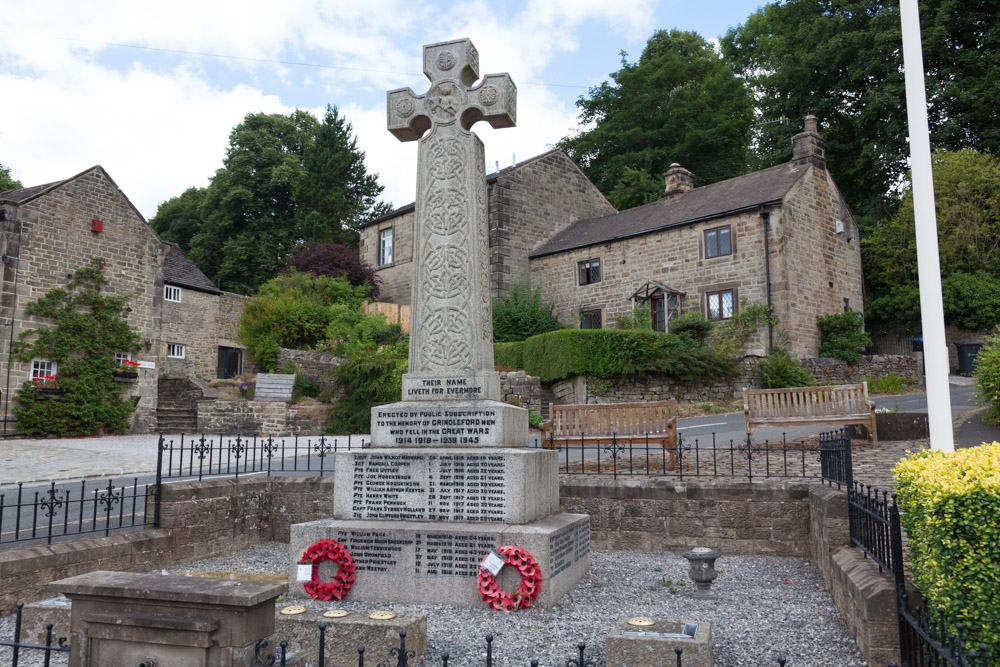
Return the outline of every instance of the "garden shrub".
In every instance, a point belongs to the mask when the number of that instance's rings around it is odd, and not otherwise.
[[[20,429],[33,438],[55,433],[62,436],[90,435],[100,433],[125,433],[129,429],[134,403],[122,395],[125,384],[114,382],[115,354],[139,349],[140,335],[122,315],[129,296],[102,296],[101,289],[108,283],[103,273],[106,262],[103,258],[92,258],[87,266],[77,270],[68,286],[51,290],[24,308],[27,314],[54,322],[55,326],[25,331],[21,333],[12,350],[18,359],[26,362],[36,357],[46,358],[57,363],[57,384],[63,392],[57,401],[41,395],[32,381],[25,382],[16,398],[18,404],[14,409]]]
[[[775,347],[769,353],[757,366],[765,388],[805,387],[816,385],[816,379],[812,372],[804,365],[792,359],[787,350],[781,347]]]
[[[661,374],[683,381],[719,378],[733,370],[733,364],[686,334],[669,334],[648,330],[589,330],[567,329],[531,337],[525,343],[523,357],[525,370],[545,382],[561,379],[574,375],[584,375],[605,379],[615,377],[630,378],[645,374]]]
[[[325,340],[319,347],[339,356],[347,356],[361,352],[371,347],[397,344],[403,337],[400,325],[387,323],[385,315],[381,313],[367,315],[359,306],[346,304],[335,304],[328,307],[330,319],[324,332]]]
[[[630,330],[653,330],[652,323],[651,310],[648,305],[642,305],[633,309],[631,313],[616,316],[615,321],[615,327],[619,329]]]
[[[944,607],[948,632],[954,632],[956,623],[962,623],[964,636],[971,641],[987,643],[989,656],[984,664],[1000,664],[1000,587],[997,583],[1000,560],[1000,442],[948,453],[924,450],[900,461],[894,469],[897,499],[903,524],[909,538],[909,563],[914,583],[927,598],[931,607]]]
[[[699,342],[704,342],[712,332],[714,326],[712,322],[699,313],[691,312],[680,316],[670,321],[669,325],[670,333],[679,334],[688,334],[695,340]]]
[[[988,407],[983,417],[985,422],[995,425],[1000,425],[1000,333],[986,336],[985,343],[979,352],[974,364],[973,374],[975,379],[977,399]]]
[[[864,327],[864,319],[862,314],[849,310],[842,313],[817,316],[817,325],[821,334],[821,344],[818,353],[820,357],[830,357],[840,359],[850,364],[857,363],[865,347],[871,344],[871,339]]]
[[[304,398],[315,398],[319,396],[321,389],[319,378],[307,375],[298,371],[295,375],[293,384],[292,397],[292,402],[298,402]]]
[[[728,359],[734,359],[741,355],[744,344],[751,334],[763,323],[779,324],[779,320],[773,312],[773,306],[758,304],[748,306],[745,302],[741,305],[740,310],[729,319],[714,325],[714,332],[708,335],[710,344],[717,353]]]
[[[408,336],[399,343],[357,350],[342,363],[328,371],[330,379],[336,384],[340,397],[328,411],[327,431],[332,434],[368,433],[370,429],[371,409],[377,402],[400,401],[402,393],[401,379],[408,366]]]
[[[886,375],[875,378],[871,377],[866,378],[868,386],[870,392],[888,394],[902,393],[906,387],[906,382],[905,378],[893,372],[891,372]]]
[[[546,304],[541,301],[540,289],[532,289],[528,283],[520,282],[511,285],[509,292],[493,300],[493,341],[498,342],[521,342],[532,336],[556,330],[562,327],[554,313],[552,304]]]
[[[523,357],[525,345],[524,342],[499,343],[494,343],[494,362],[497,367],[523,369],[524,365]]]

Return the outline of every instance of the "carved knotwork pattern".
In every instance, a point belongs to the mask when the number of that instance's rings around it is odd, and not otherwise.
[[[430,312],[423,322],[423,340],[420,348],[426,367],[440,369],[459,368],[471,358],[470,341],[466,334],[470,326],[469,317],[464,309],[449,306]]]
[[[464,233],[468,206],[466,196],[462,191],[454,188],[447,188],[430,193],[427,199],[427,225],[432,233],[444,236]]]
[[[481,338],[485,341],[491,341],[493,337],[492,326],[492,302],[491,295],[492,287],[490,277],[490,257],[487,202],[485,186],[479,184],[476,190],[477,196],[475,221],[479,230],[478,246],[480,279],[480,320]],[[476,141],[476,169],[484,168],[485,160],[485,153],[484,146]]]
[[[444,299],[456,298],[466,294],[469,288],[469,268],[465,259],[465,253],[463,249],[452,245],[437,245],[429,248],[423,258],[423,265],[425,272],[425,279],[423,284],[425,291],[435,298]]]
[[[429,172],[432,178],[439,180],[447,180],[457,178],[462,172],[464,165],[462,150],[459,140],[455,139],[441,139],[428,144],[427,149],[429,157]]]
[[[427,97],[431,114],[435,119],[444,122],[455,118],[461,108],[465,107],[464,91],[461,87],[451,81],[443,81],[432,88]]]
[[[516,122],[516,90],[512,81],[508,79],[505,84],[505,94],[504,99],[506,110],[512,121]]]
[[[479,67],[479,57],[478,52],[476,48],[470,44],[469,46],[468,57],[469,66],[476,74],[478,77]]]
[[[453,68],[456,63],[455,55],[449,51],[442,51],[437,58],[437,67],[443,71],[447,71]]]

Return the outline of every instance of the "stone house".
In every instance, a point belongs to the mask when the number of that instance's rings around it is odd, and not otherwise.
[[[656,329],[669,330],[669,319],[683,312],[698,312],[715,321],[728,320],[746,304],[772,304],[788,337],[788,352],[799,358],[816,356],[821,339],[815,322],[818,315],[863,309],[862,267],[856,222],[826,168],[825,147],[814,116],[807,116],[805,130],[794,137],[791,162],[695,189],[691,173],[675,164],[665,174],[665,195],[656,202],[617,213],[574,222],[534,247],[530,255],[532,283],[542,289],[543,299],[552,303],[561,321],[585,328],[614,326],[617,317],[631,313],[635,305],[649,304]],[[760,331],[744,349],[749,354],[765,354],[775,338],[774,331]]]
[[[614,213],[615,209],[563,150],[555,149],[487,176],[488,214],[491,260],[491,286],[495,295],[508,290],[511,282],[530,280],[529,255],[532,248],[566,225],[578,220]],[[380,301],[410,305],[413,270],[413,242],[414,204],[410,204],[361,226],[360,257],[373,267],[382,282]]]
[[[127,386],[127,394],[137,399],[132,430],[139,432],[155,430],[158,380],[162,373],[186,376],[217,377],[223,348],[238,349],[233,339],[244,297],[219,292],[177,246],[162,241],[103,168],[97,165],[66,180],[0,193],[0,258],[4,264],[0,290],[0,377],[3,383],[0,409],[7,431],[17,428],[13,422],[14,398],[21,384],[35,375],[58,373],[55,362],[42,358],[23,363],[12,357],[10,343],[23,331],[49,324],[24,313],[25,306],[55,287],[66,286],[76,270],[88,264],[92,256],[106,259],[107,293],[128,296],[125,318],[142,336],[137,350],[123,350],[119,355],[140,363],[138,381]],[[225,356],[238,364],[239,355],[226,351]]]

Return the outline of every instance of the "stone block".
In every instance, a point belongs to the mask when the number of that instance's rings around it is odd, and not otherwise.
[[[390,521],[322,520],[292,526],[290,550],[290,597],[307,597],[303,585],[295,581],[295,565],[308,546],[322,539],[333,539],[345,545],[355,562],[356,576],[347,599],[376,602],[390,601],[415,604],[450,604],[473,607],[484,606],[476,589],[479,564],[491,548],[506,545],[521,546],[537,560],[543,577],[541,592],[536,605],[550,607],[589,570],[590,533],[588,516],[560,513],[524,525]],[[506,591],[519,585],[519,579],[503,570],[500,582]]]
[[[674,662],[676,646],[682,649],[681,659],[685,667],[712,667],[712,624],[704,621],[677,621],[654,619],[654,626],[630,626],[627,619],[622,619],[614,625],[608,635],[605,645],[605,658],[607,667],[661,667]],[[697,628],[693,636],[680,636],[686,624],[695,624]]]
[[[405,649],[414,651],[415,657],[410,659],[410,665],[419,662],[427,647],[426,615],[411,613],[400,613],[390,620],[376,620],[369,618],[370,611],[351,610],[344,618],[325,618],[321,610],[310,610],[300,615],[276,615],[274,636],[269,639],[268,653],[274,651],[282,641],[287,641],[290,655],[298,664],[318,664],[319,624],[325,624],[324,641],[325,665],[358,665],[358,647],[364,647],[365,664],[391,663],[390,649],[400,647],[400,631],[405,631]],[[395,665],[395,657],[391,661]]]
[[[407,448],[436,446],[455,447],[528,447],[528,410],[494,400],[460,400],[456,401],[407,401],[373,407],[371,413],[371,441],[373,447],[390,447]]]
[[[370,449],[335,453],[334,519],[443,521],[527,523],[559,511],[558,451],[537,449]]]

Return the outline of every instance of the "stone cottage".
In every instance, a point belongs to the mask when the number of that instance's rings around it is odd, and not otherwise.
[[[826,168],[824,143],[817,130],[816,117],[807,115],[804,130],[793,138],[793,157],[791,162],[694,189],[692,173],[675,164],[665,173],[665,195],[656,202],[617,213],[574,222],[534,247],[530,255],[532,283],[541,288],[544,300],[552,302],[561,321],[585,328],[613,327],[616,317],[630,313],[639,304],[649,304],[656,329],[668,331],[670,318],[692,310],[718,322],[732,317],[745,304],[772,304],[789,338],[789,352],[798,358],[815,356],[821,343],[815,317],[851,309],[863,311],[862,269],[857,224]],[[744,350],[750,354],[765,354],[774,339],[774,331],[761,331]]]
[[[532,248],[566,225],[578,220],[612,214],[616,210],[563,150],[555,149],[487,176],[488,212],[491,259],[491,286],[495,295],[508,290],[512,281],[529,281],[529,254]],[[361,226],[360,257],[371,265],[382,282],[380,297],[382,301],[409,305],[413,271],[413,238],[414,204],[410,204]]]
[[[9,343],[23,331],[48,324],[25,314],[24,307],[55,287],[66,286],[76,270],[88,264],[92,256],[106,259],[107,293],[128,297],[125,317],[141,335],[140,349],[120,351],[119,358],[128,358],[140,364],[138,381],[128,386],[127,393],[138,399],[132,427],[136,431],[153,431],[156,426],[157,382],[162,373],[186,376],[217,377],[226,358],[226,373],[239,366],[241,356],[233,339],[244,297],[222,293],[196,268],[177,246],[161,241],[134,206],[102,167],[95,166],[71,178],[38,186],[0,193],[0,258],[4,264],[0,294],[0,377],[4,386],[0,407],[6,430],[14,431],[13,399],[21,384],[35,375],[59,373],[54,361],[41,358],[22,363],[12,356]]]

